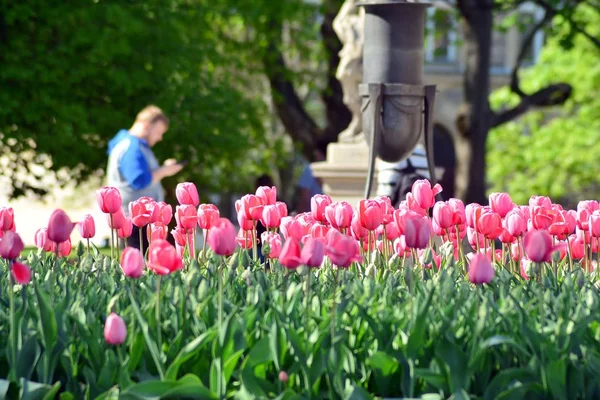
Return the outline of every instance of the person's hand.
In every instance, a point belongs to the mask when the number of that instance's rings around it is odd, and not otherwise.
[[[183,166],[179,164],[178,165],[174,159],[175,163],[165,164],[163,167],[165,176],[169,177],[174,175],[181,171],[183,167]]]
[[[172,158],[165,160],[163,164],[165,166],[169,166],[177,164],[177,160],[173,158]]]

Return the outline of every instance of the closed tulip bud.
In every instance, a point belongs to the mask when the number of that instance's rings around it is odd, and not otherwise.
[[[124,239],[129,237],[132,235],[133,225],[133,224],[130,218],[125,218],[125,219],[121,226],[117,231],[117,234],[119,238]]]
[[[294,217],[287,216],[282,218],[280,222],[280,230],[284,238],[292,237],[297,240],[300,241],[304,235],[304,229],[300,221]]]
[[[447,200],[453,212],[453,225],[461,225],[466,223],[466,217],[465,206],[462,200],[454,198]]]
[[[126,217],[122,209],[120,209],[116,212],[112,214],[108,215],[107,214],[107,219],[109,227],[112,229],[117,230],[121,228],[126,222]]]
[[[93,238],[95,235],[95,223],[93,218],[91,214],[86,214],[78,224],[79,232],[82,238],[87,239]]]
[[[288,216],[288,212],[287,205],[285,202],[277,201],[275,204],[277,207],[282,218],[286,216]]]
[[[247,194],[242,197],[236,204],[236,210],[238,213],[242,212],[245,214],[245,218],[252,221],[258,221],[262,217],[262,213],[264,205],[261,198],[255,195]]]
[[[502,193],[491,193],[489,196],[489,202],[492,210],[500,215],[501,218],[504,218],[508,212],[512,210],[514,204],[509,194],[501,192]]]
[[[97,191],[97,202],[102,212],[108,214],[113,214],[117,212],[121,208],[122,204],[122,198],[119,190],[113,187],[103,187]]]
[[[192,183],[188,182],[184,182],[178,184],[176,188],[176,197],[180,205],[190,205],[196,208],[199,204],[199,197],[198,192],[196,186]]]
[[[30,267],[20,262],[14,261],[11,265],[11,271],[13,278],[17,283],[21,285],[25,285],[29,283],[31,279],[31,272]]]
[[[209,232],[207,241],[210,247],[217,255],[224,256],[228,256],[232,255],[236,247],[236,231],[234,226],[231,221],[225,218],[219,218],[214,224]]]
[[[107,318],[105,323],[104,330],[104,336],[107,343],[111,345],[118,345],[122,344],[125,340],[127,335],[127,329],[125,323],[121,317],[114,313],[111,313]]]
[[[46,252],[51,251],[53,242],[48,238],[47,230],[46,226],[42,228],[38,229],[35,234],[34,242],[36,246]]]
[[[17,258],[20,254],[24,247],[24,245],[18,233],[11,231],[7,231],[4,235],[0,241],[0,256],[5,259],[9,260],[13,260]]]
[[[360,221],[360,217],[358,213],[355,213],[352,218],[351,225],[351,232],[354,237],[358,240],[365,238],[368,236],[369,232],[365,227],[363,227]]]
[[[282,242],[281,237],[278,233],[270,232],[266,231],[261,234],[261,240],[263,244],[263,249],[265,245],[268,246],[269,250],[268,255],[267,253],[268,258],[274,259],[278,258],[281,252],[282,246]]]
[[[326,219],[332,227],[339,230],[349,228],[351,225],[353,214],[353,207],[347,202],[343,201],[341,202],[336,202],[332,203],[325,208],[325,215]]]
[[[67,240],[58,244],[54,243],[55,248],[54,246],[53,249],[55,253],[57,248],[58,251],[58,256],[61,257],[67,257],[71,254],[72,248],[72,244],[70,239]]]
[[[252,230],[246,230],[240,229],[236,237],[236,241],[241,248],[244,249],[251,249],[253,246],[252,237],[253,233]]]
[[[64,211],[60,209],[56,209],[52,214],[49,221],[48,226],[48,235],[49,239],[57,243],[63,242],[70,238],[71,233],[75,225]]]
[[[184,247],[187,243],[187,233],[184,228],[178,227],[170,231],[174,239],[176,244],[182,247]]]
[[[216,205],[212,204],[201,204],[198,209],[197,215],[198,217],[198,224],[201,229],[210,229],[214,224],[220,216],[220,213]]]
[[[551,258],[551,255],[554,250],[552,243],[552,239],[549,233],[544,230],[535,230],[533,231],[529,231],[525,236],[523,242],[524,249],[527,256],[531,261],[539,263],[540,262],[549,262]]]
[[[9,207],[0,207],[0,231],[4,232],[9,231],[15,231],[14,216],[14,212],[13,208]]]
[[[524,279],[528,281],[533,274],[534,266],[531,260],[524,258],[520,260],[520,276]]]
[[[161,239],[156,239],[151,242],[148,252],[148,268],[150,269],[159,275],[166,275],[183,268],[183,262],[180,256],[178,255],[175,247],[165,240]]]
[[[279,207],[273,204],[274,205],[266,205],[263,209],[262,216],[260,220],[263,226],[268,229],[272,228],[276,228],[280,225],[281,217]]]
[[[360,248],[357,240],[351,236],[343,234],[335,230],[330,230],[327,237],[327,242],[326,253],[333,264],[341,268],[347,268],[355,261],[361,261],[362,257],[360,254]]]
[[[507,214],[503,223],[504,227],[511,236],[515,237],[521,237],[527,229],[527,219],[523,213],[518,209],[515,208],[508,213]]]
[[[263,205],[275,205],[277,200],[277,189],[275,186],[271,187],[265,186],[261,186],[257,188],[255,195],[261,199]]]
[[[284,371],[280,371],[279,375],[279,379],[282,383],[286,383],[287,382],[289,378],[287,373]]]
[[[131,220],[132,224],[139,228],[141,228],[152,222],[154,210],[154,204],[149,204],[138,200],[129,203],[129,213]]]
[[[168,226],[160,222],[154,222],[156,223],[149,224],[147,230],[147,237],[149,242],[151,243],[156,240],[166,240],[168,233]]]
[[[144,264],[143,257],[139,249],[134,248],[130,247],[126,247],[123,251],[121,258],[121,268],[124,274],[125,275],[131,278],[138,278],[142,275]]]
[[[306,242],[301,252],[301,259],[303,264],[311,268],[321,267],[325,253],[325,248],[324,241],[320,239],[309,237]]]
[[[384,212],[381,207],[380,203],[374,200],[360,200],[358,207],[358,214],[360,219],[360,223],[363,227],[369,231],[373,231],[377,229],[377,227],[383,223],[383,214]]]
[[[288,237],[282,247],[279,257],[279,262],[285,267],[289,269],[294,269],[302,264],[301,256],[301,252],[300,245],[298,241],[292,237]]]
[[[164,202],[157,202],[154,208],[153,216],[155,216],[151,222],[160,222],[165,225],[169,225],[172,219],[173,215],[173,211],[171,205]]]
[[[428,247],[432,229],[430,221],[424,217],[410,217],[405,220],[404,234],[406,239],[406,244],[413,249],[423,249]]]
[[[448,229],[454,225],[453,212],[452,208],[448,202],[439,201],[435,203],[433,210],[433,219],[439,227],[444,230]]]
[[[576,235],[570,235],[568,239],[568,241],[571,253],[571,257],[576,260],[583,259],[585,255],[585,247],[583,241],[579,239]]]
[[[476,284],[486,284],[492,281],[495,275],[495,271],[487,254],[477,253],[471,259],[469,266],[468,272],[469,282]]]

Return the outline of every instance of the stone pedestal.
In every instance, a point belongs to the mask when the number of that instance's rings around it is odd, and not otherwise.
[[[327,161],[312,163],[311,166],[314,176],[323,180],[323,187],[324,193],[330,196],[333,201],[347,201],[353,206],[357,205],[358,201],[364,198],[364,193],[368,171],[369,150],[367,144],[363,142],[350,143],[346,142],[332,143],[328,145],[327,154]],[[377,171],[375,171],[373,184],[371,192],[373,197],[375,195],[377,183]]]

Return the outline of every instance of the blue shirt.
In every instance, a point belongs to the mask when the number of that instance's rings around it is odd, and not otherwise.
[[[321,186],[314,176],[310,167],[310,164],[306,164],[304,168],[301,176],[299,180],[299,186],[304,189],[309,189],[311,193],[311,197],[317,194],[322,194],[322,188]]]
[[[119,131],[115,137],[109,143],[108,153],[109,157],[115,147],[125,139],[129,139],[129,145],[125,151],[121,156],[119,160],[118,170],[124,179],[132,189],[137,190],[143,189],[149,186],[152,182],[152,171],[144,154],[151,150],[146,140],[137,137],[130,134],[129,131],[123,129]]]

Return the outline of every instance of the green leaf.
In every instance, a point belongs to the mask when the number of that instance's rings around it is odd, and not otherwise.
[[[37,338],[35,336],[31,336],[26,340],[21,349],[18,356],[17,367],[17,378],[22,378],[29,380],[41,355],[41,349],[38,342]]]
[[[391,356],[383,352],[379,351],[374,353],[369,360],[369,365],[376,369],[379,369],[384,376],[388,376],[394,374],[397,370],[399,366],[398,360]]]
[[[241,349],[229,357],[225,363],[223,367],[223,372],[225,384],[228,383],[234,371],[238,365],[239,360],[245,351],[245,349]]]
[[[246,390],[255,398],[266,398],[267,396],[265,392],[261,386],[258,380],[255,376],[253,370],[249,368],[244,368],[241,373],[242,383]]]
[[[166,374],[166,379],[176,379],[180,367],[188,360],[203,350],[205,345],[214,339],[216,332],[215,330],[211,330],[204,333],[183,347],[168,368]]]
[[[2,399],[6,399],[7,393],[9,389],[10,385],[10,381],[4,379],[0,379],[0,396]]]
[[[346,393],[344,397],[344,400],[369,400],[373,399],[373,395],[372,397],[365,389],[361,387],[356,385],[351,385],[353,386],[348,387],[346,391]]]
[[[42,289],[36,286],[35,290],[37,297],[40,316],[40,320],[42,335],[41,339],[46,353],[50,353],[56,344],[58,332],[57,324],[55,316],[54,309],[51,305],[47,295]]]
[[[422,345],[425,335],[425,331],[429,313],[429,308],[431,304],[435,290],[433,287],[429,293],[426,301],[419,313],[415,316],[416,320],[415,324],[410,333],[406,348],[407,358],[412,359],[416,358],[418,352]],[[414,303],[416,307],[416,303]]]
[[[225,382],[223,374],[221,368],[221,358],[214,358],[212,361],[210,371],[210,387],[211,391],[219,394],[225,392]]]
[[[513,387],[522,386],[527,383],[532,381],[536,378],[528,368],[510,368],[501,371],[495,376],[487,386],[484,395],[484,400],[494,400],[503,392],[508,388]]]
[[[280,341],[279,329],[276,318],[274,319],[271,327],[269,338],[269,345],[272,359],[275,363],[275,367],[279,372],[280,368],[279,359],[280,358],[279,353],[280,345],[279,341]]]
[[[204,386],[199,378],[191,374],[187,374],[180,379],[175,387],[163,393],[162,398],[186,398],[204,400],[209,400],[218,399],[218,397]]]
[[[21,400],[53,400],[60,389],[61,383],[57,382],[53,385],[49,385],[37,383],[21,379],[20,383],[21,385]]]
[[[272,355],[270,349],[270,340],[268,336],[263,336],[252,348],[245,360],[243,364],[247,367],[254,367],[258,365],[267,363],[272,361]]]
[[[562,399],[567,399],[566,364],[565,359],[559,359],[545,366],[544,371],[546,375],[546,381],[551,392],[555,398]]]

